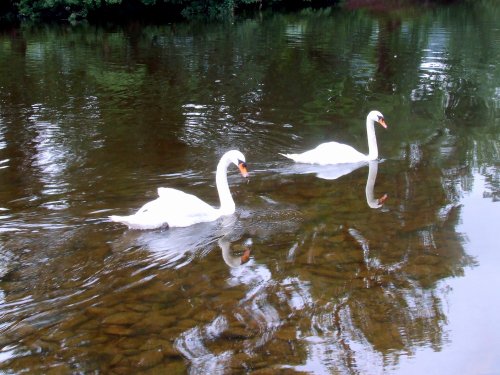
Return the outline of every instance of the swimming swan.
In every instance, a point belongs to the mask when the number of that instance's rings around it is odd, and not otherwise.
[[[352,163],[374,160],[378,158],[378,150],[374,126],[375,122],[387,129],[384,117],[379,111],[372,111],[367,115],[366,124],[369,153],[368,155],[362,154],[349,145],[333,142],[322,143],[314,149],[305,152],[300,154],[280,154],[286,157],[293,160],[298,163],[304,163],[325,165],[329,164]]]
[[[196,223],[213,221],[224,215],[232,215],[235,211],[235,205],[230,192],[227,179],[227,168],[232,163],[236,165],[244,177],[248,177],[247,167],[244,156],[239,150],[232,150],[225,153],[220,160],[217,167],[216,178],[216,184],[220,202],[220,208],[214,208],[195,196],[172,188],[158,188],[158,198],[152,201],[147,203],[134,214],[127,216],[118,216],[114,215],[109,217],[112,221],[123,223],[132,229],[153,229],[163,227],[186,227]]]

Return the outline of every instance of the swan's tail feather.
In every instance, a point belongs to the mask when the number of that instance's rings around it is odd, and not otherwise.
[[[297,155],[298,154],[290,154],[278,153],[281,155],[289,159],[294,160],[295,160],[295,159]]]
[[[121,216],[115,215],[111,215],[110,217],[109,215],[109,219],[112,221],[117,222],[124,222],[125,219],[126,221],[127,216]]]
[[[111,221],[121,223],[126,225],[130,227],[130,225],[133,225],[133,220],[131,220],[133,217],[133,215],[129,216],[124,216],[112,215],[108,217]]]

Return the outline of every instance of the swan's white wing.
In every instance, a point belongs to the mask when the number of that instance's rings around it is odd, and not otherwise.
[[[209,205],[199,198],[195,196],[176,189],[160,187],[157,190],[159,198],[166,204],[170,202],[172,208],[181,207],[182,210],[186,212],[193,212],[200,211],[202,212],[214,210],[214,208]]]
[[[348,145],[335,142],[322,143],[314,149],[305,152],[300,154],[286,154],[285,156],[297,162],[302,163],[319,164],[321,165],[347,163],[354,163],[367,160],[367,156],[359,152],[352,147]]]
[[[121,222],[134,229],[153,229],[166,226],[173,227],[185,227],[196,223],[216,220],[220,215],[218,210],[212,207],[197,197],[172,188],[158,188],[158,198],[145,204],[134,215],[126,216],[110,216],[111,220]]]
[[[334,164],[351,163],[355,163],[367,160],[367,156],[361,153],[352,147],[348,145],[340,143],[334,142],[330,142],[319,145],[315,150],[316,155],[320,157],[322,161],[321,164]]]
[[[153,217],[168,224],[171,227],[182,227],[191,225],[195,223],[215,220],[219,215],[218,211],[194,195],[185,193],[179,190],[168,188],[158,188],[158,193],[159,197],[155,200],[146,204],[138,211],[137,215]]]

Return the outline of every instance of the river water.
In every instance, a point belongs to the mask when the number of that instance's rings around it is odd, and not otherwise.
[[[28,26],[0,33],[0,370],[4,373],[173,373],[448,374],[492,374],[500,372],[500,300],[498,296],[500,256],[496,232],[499,228],[500,10],[494,1],[479,1],[442,7],[332,8],[281,14],[264,13],[226,23],[183,23],[163,25],[92,26],[87,24]],[[245,180],[230,166],[229,182],[237,213],[214,222],[179,228],[138,231],[110,221],[108,215],[128,215],[156,196],[158,187],[172,187],[194,194],[216,207],[215,168],[224,151],[238,148],[246,157],[251,178]],[[376,127],[380,159],[340,175],[333,168],[295,165],[279,153],[302,152],[328,140],[339,140],[367,153],[365,117],[372,108],[383,112],[389,128]]]

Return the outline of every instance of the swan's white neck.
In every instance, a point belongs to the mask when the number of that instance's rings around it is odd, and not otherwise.
[[[367,116],[366,123],[368,145],[369,153],[367,157],[368,160],[376,160],[378,157],[378,149],[375,131],[374,124],[376,123],[368,117]]]
[[[231,163],[229,159],[224,156],[219,162],[217,167],[216,176],[216,184],[219,197],[220,201],[220,206],[219,210],[221,215],[229,215],[235,213],[235,204],[230,192],[227,179],[227,169],[230,163]]]

